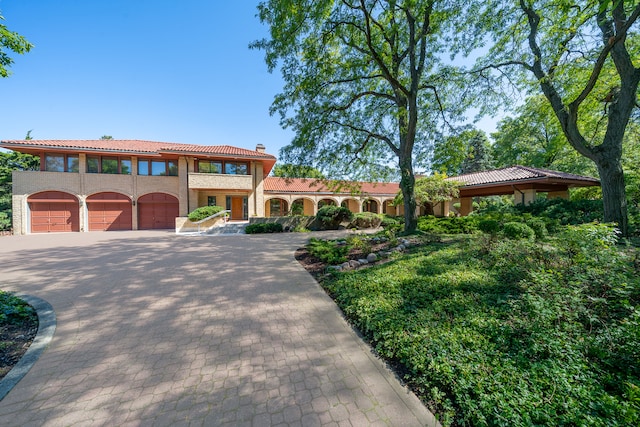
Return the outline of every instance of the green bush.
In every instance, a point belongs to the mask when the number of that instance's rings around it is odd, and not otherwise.
[[[450,217],[445,217],[423,216],[418,218],[418,229],[425,232],[441,234],[470,234],[478,230],[478,216]]]
[[[35,310],[23,300],[8,292],[0,291],[0,324],[14,324],[30,317],[35,316]]]
[[[325,263],[332,265],[339,264],[347,260],[346,256],[349,251],[349,247],[345,244],[339,244],[335,241],[331,241],[315,238],[311,238],[307,246],[309,253],[313,256],[318,258]]]
[[[276,223],[256,223],[245,226],[245,234],[275,233],[283,232],[283,228],[282,224]]]
[[[535,234],[535,238],[539,240],[548,237],[548,232],[545,221],[539,218],[532,218],[525,221],[526,225],[533,229]]]
[[[353,217],[353,213],[348,209],[343,207],[333,206],[324,206],[317,211],[316,217],[325,229],[337,229],[341,223],[351,221]]]
[[[538,199],[527,205],[517,205],[514,207],[517,212],[524,213],[529,213],[537,217],[541,217],[559,221],[563,225],[573,225],[586,223],[603,220],[603,205],[601,200],[579,200],[573,201],[559,198],[557,199]]]
[[[404,222],[404,218],[400,217],[391,217],[384,214],[380,225],[386,230],[393,232],[398,232],[402,231]]]
[[[520,239],[535,240],[535,231],[530,227],[526,224],[521,222],[508,222],[503,225],[502,234],[503,232],[504,236],[510,239]]]
[[[487,234],[494,235],[498,233],[501,227],[500,222],[494,219],[489,218],[479,220],[478,225],[478,229],[483,232]]]
[[[218,206],[204,206],[196,209],[190,213],[189,212],[188,219],[192,222],[197,222],[216,214],[225,210],[224,207]]]
[[[384,216],[377,214],[369,212],[355,213],[351,222],[349,225],[349,228],[365,229],[366,228],[375,228],[379,227]]]

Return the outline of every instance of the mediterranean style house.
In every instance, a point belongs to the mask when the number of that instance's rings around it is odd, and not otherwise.
[[[402,206],[394,206],[393,201],[399,190],[399,183],[350,183],[342,189],[329,188],[314,179],[294,179],[267,177],[277,161],[274,156],[266,153],[262,143],[250,150],[225,145],[211,146],[132,140],[0,140],[0,148],[40,156],[40,171],[13,171],[13,234],[150,229],[174,229],[177,219],[202,206],[213,205],[222,206],[229,210],[231,220],[247,220],[254,217],[272,217],[292,214],[313,215],[326,204],[344,206],[354,212],[368,212],[403,215]],[[545,192],[551,197],[567,197],[568,187],[599,185],[598,181],[592,178],[552,171],[517,166],[510,168],[452,177],[463,184],[460,188],[460,199],[436,206],[436,214],[448,216],[453,202],[460,203],[459,213],[465,215],[471,212],[473,197],[500,194],[513,194],[516,203],[528,203],[535,199],[536,192]]]

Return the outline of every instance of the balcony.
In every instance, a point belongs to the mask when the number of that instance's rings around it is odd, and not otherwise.
[[[191,172],[189,176],[188,184],[190,189],[198,189],[203,190],[207,189],[212,190],[240,190],[253,191],[253,180],[251,175],[230,175],[222,174],[200,173],[195,173]]]

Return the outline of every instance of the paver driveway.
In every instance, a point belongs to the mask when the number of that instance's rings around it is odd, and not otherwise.
[[[293,258],[293,251],[310,236],[302,234],[185,237],[166,232],[107,232],[5,237],[0,239],[0,288],[35,295],[48,301],[56,312],[58,324],[51,345],[30,371],[0,403],[0,426],[146,425],[304,425],[387,425],[394,426],[433,425],[433,416],[384,369],[342,319],[334,304]]]

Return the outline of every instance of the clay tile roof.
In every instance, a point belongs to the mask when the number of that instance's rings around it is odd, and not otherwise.
[[[262,158],[275,161],[275,157],[266,153],[234,147],[226,145],[216,145],[212,146],[138,140],[6,140],[2,140],[1,144],[8,147],[17,147],[50,148],[84,150],[135,153],[146,153],[175,152],[199,154],[209,154],[227,156]]]
[[[161,151],[181,152],[224,155],[228,156],[251,157],[275,159],[273,155],[257,151],[240,148],[227,145],[215,145],[211,146],[190,144],[172,144],[167,146]]]
[[[287,193],[318,193],[341,194],[351,194],[352,187],[346,187],[333,191],[329,190],[325,184],[315,179],[309,178],[290,178],[268,177],[264,179],[264,192]],[[393,197],[399,192],[399,183],[382,183],[358,182],[353,186],[362,193],[372,195],[385,195]]]
[[[459,181],[465,184],[465,187],[492,184],[520,182],[524,181],[533,180],[551,179],[563,181],[580,181],[598,186],[599,182],[597,179],[568,173],[516,165],[514,166],[494,170],[471,173],[447,178],[447,180]]]

